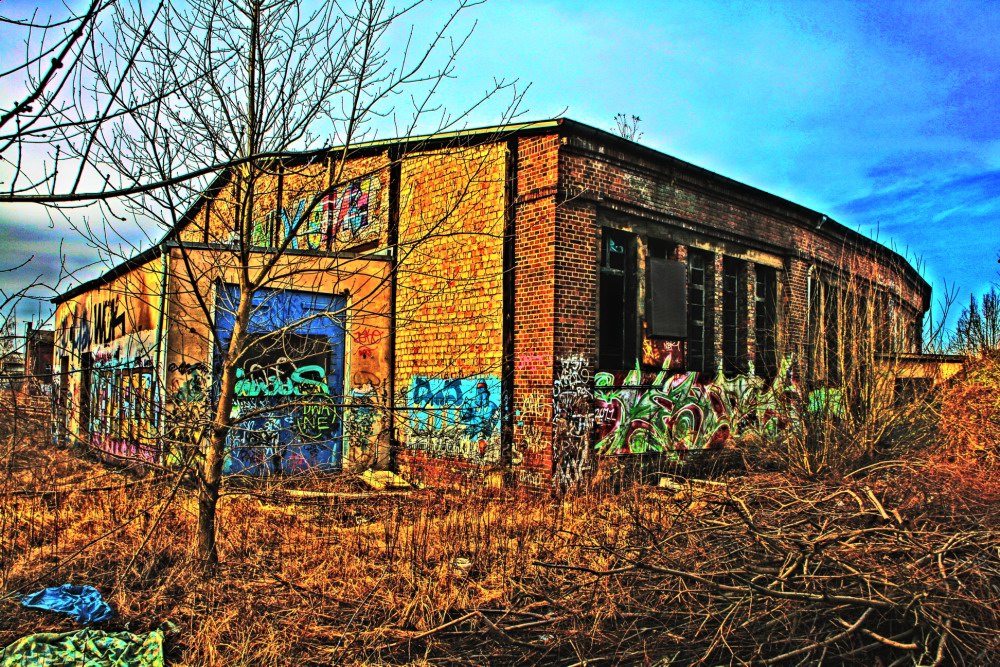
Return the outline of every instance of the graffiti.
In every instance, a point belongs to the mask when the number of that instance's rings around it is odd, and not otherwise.
[[[721,448],[734,436],[756,432],[766,437],[774,437],[794,421],[794,385],[786,382],[787,368],[770,387],[759,377],[744,375],[729,379],[721,373],[711,382],[700,382],[697,373],[669,374],[669,359],[654,377],[637,369],[624,374],[598,373],[595,378],[594,405],[595,451],[601,455],[665,453],[681,459],[687,451]]]
[[[524,452],[541,453],[544,446],[544,437],[543,423],[549,421],[546,414],[548,395],[547,391],[543,393],[533,392],[527,395],[521,403],[521,407],[515,411],[515,422],[518,436],[512,444],[512,462],[515,466],[523,462]]]
[[[380,331],[369,328],[365,328],[358,333],[356,337],[359,342],[364,345],[372,345],[376,343],[380,340],[382,335]]]
[[[247,367],[237,369],[232,417],[238,425],[229,441],[230,457],[226,465],[226,471],[254,474],[281,472],[297,472],[309,467],[309,461],[319,461],[329,440],[339,435],[338,406],[331,400],[327,366],[329,355],[329,343],[315,337],[286,334],[281,344],[270,347],[261,342],[264,337],[251,337],[249,358],[253,360]],[[295,350],[291,358],[285,356]]]
[[[553,384],[552,425],[553,429],[554,481],[564,490],[578,483],[590,469],[589,441],[593,425],[592,393],[589,386],[590,373],[586,360],[581,356],[568,356],[559,360],[557,374]]]
[[[118,298],[113,298],[94,305],[92,309],[92,313],[93,343],[98,344],[108,343],[125,334],[125,310],[119,310]]]
[[[540,487],[544,485],[545,480],[545,476],[542,471],[533,469],[519,469],[515,471],[515,479],[519,485],[534,486]]]
[[[360,453],[364,454],[371,449],[377,420],[376,391],[370,384],[365,387],[351,391],[351,404],[345,414],[345,433],[351,446],[357,448]]]
[[[534,370],[540,368],[544,365],[547,356],[540,354],[523,354],[518,356],[514,367],[518,370]]]
[[[202,375],[198,369],[193,369],[185,379],[176,378],[172,381],[170,391],[170,398],[175,402],[195,402],[203,400],[205,396],[206,384]]]
[[[344,331],[342,319],[331,314],[316,318],[315,313],[344,313],[345,297],[284,290],[258,289],[253,296],[253,310],[239,364],[235,371],[234,401],[230,416],[235,422],[227,440],[227,456],[224,466],[224,473],[261,475],[299,472],[308,469],[338,470],[342,459]],[[226,284],[218,297],[227,304],[220,311],[219,331],[223,349],[227,348],[234,323],[231,305],[239,300],[239,289]],[[221,367],[221,358],[215,358],[216,374]]]
[[[187,362],[183,362],[179,364],[175,362],[171,362],[168,366],[168,371],[175,372],[185,375],[191,375],[197,373],[207,373],[209,369],[207,364],[200,362],[191,363]]]
[[[226,472],[240,472],[246,474],[266,474],[272,472],[271,461],[276,458],[280,461],[279,432],[281,423],[273,418],[267,418],[260,422],[233,428],[227,440],[228,455],[225,467]]]
[[[665,368],[676,371],[682,370],[684,365],[683,348],[682,341],[644,338],[642,348],[642,365],[657,368]]]
[[[305,218],[305,213],[311,198],[301,198],[289,208],[281,207],[268,212],[253,222],[250,231],[250,241],[253,246],[274,247],[286,239],[290,239],[287,247],[295,249],[332,250],[336,246],[354,246],[379,240],[383,225],[381,181],[376,174],[351,181],[343,187],[333,191]]]
[[[115,458],[124,458],[133,459],[149,463],[156,463],[158,451],[156,447],[134,442],[124,438],[111,437],[100,433],[94,433],[91,437],[91,444],[94,448]]]
[[[117,359],[117,350],[115,351],[102,350],[94,353],[92,356],[92,361],[96,364],[107,364],[115,362]]]
[[[328,212],[332,238],[341,245],[354,245],[377,240],[381,231],[381,182],[377,175],[374,175],[352,181],[340,191],[332,193],[325,202],[325,207]]]
[[[500,453],[499,432],[499,411],[500,384],[498,378],[436,378],[414,377],[409,395],[411,448],[427,451],[438,456],[453,456],[477,462],[498,462]]]
[[[360,345],[357,349],[357,356],[361,359],[372,359],[376,356],[374,346],[382,339],[382,333],[377,330],[369,328],[365,328],[358,333],[355,337]]]
[[[82,307],[77,305],[77,310],[72,310],[60,319],[58,330],[64,346],[74,354],[78,355],[89,350],[91,339],[89,320],[85,315],[77,312]]]
[[[259,373],[261,367],[256,364],[247,370],[241,368],[236,370],[235,397],[276,396],[297,396],[323,394],[330,394],[326,379],[326,370],[322,365],[313,364],[292,368],[287,378],[282,378],[281,373],[275,372],[268,375]]]
[[[148,462],[155,462],[158,452],[155,442],[153,403],[152,396],[153,378],[151,372],[132,369],[113,369],[96,372],[92,382],[92,405],[90,420],[91,446],[113,456],[134,458]]]
[[[296,410],[294,418],[294,430],[306,440],[324,440],[330,437],[336,425],[337,415],[336,406],[326,403],[307,403]]]

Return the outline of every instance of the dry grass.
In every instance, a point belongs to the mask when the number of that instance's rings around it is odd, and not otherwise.
[[[19,607],[14,593],[69,581],[98,585],[119,613],[107,626],[143,632],[171,620],[179,631],[168,640],[169,665],[492,664],[757,664],[762,662],[864,664],[1000,664],[1000,610],[1000,482],[976,460],[915,457],[905,464],[884,461],[848,477],[810,481],[785,473],[750,473],[719,484],[683,484],[670,490],[641,487],[564,499],[493,491],[362,494],[343,479],[324,485],[333,495],[295,503],[279,485],[231,487],[220,505],[222,564],[208,573],[194,560],[191,547],[197,508],[192,491],[171,475],[143,478],[80,459],[77,452],[53,449],[39,425],[30,438],[3,433],[7,470],[0,496],[0,646],[30,632],[70,629],[72,622]]]

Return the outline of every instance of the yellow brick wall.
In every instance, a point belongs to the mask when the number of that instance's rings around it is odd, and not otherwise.
[[[252,246],[275,246],[283,240],[285,229],[305,217],[291,246],[299,249],[346,250],[358,247],[385,247],[388,233],[389,191],[388,157],[384,152],[376,155],[351,159],[342,163],[334,159],[298,166],[288,166],[263,173],[255,179],[254,220],[247,239]],[[229,243],[233,239],[237,213],[245,195],[245,187],[237,187],[235,179],[230,179],[209,203],[201,204],[179,236],[187,243]],[[306,213],[317,193],[329,190],[326,197]]]
[[[385,466],[389,453],[388,422],[388,383],[390,356],[388,329],[389,293],[386,281],[389,269],[389,261],[364,259],[340,260],[334,257],[287,254],[277,264],[264,288],[347,295],[344,383],[346,407],[344,411],[345,465],[348,469]],[[204,415],[209,370],[213,359],[211,333],[197,298],[199,293],[210,306],[214,303],[213,282],[237,284],[239,267],[233,253],[220,250],[183,250],[176,248],[171,251],[169,292],[171,296],[167,326],[169,330],[165,399],[168,411],[178,414],[177,433],[167,433],[168,440],[184,443],[197,442],[200,432],[181,432]],[[259,270],[268,255],[257,253],[251,255],[250,271]]]
[[[156,331],[159,319],[161,281],[159,260],[155,259],[118,277],[107,284],[74,297],[57,305],[54,362],[60,374],[59,380],[67,386],[56,390],[65,400],[59,426],[63,433],[109,453],[153,460],[154,434],[152,427],[155,367],[159,360]],[[81,390],[84,379],[88,379],[93,389],[89,396],[91,420],[81,420],[82,403],[85,399]]]
[[[396,351],[396,381],[400,436],[411,457],[456,459],[479,464],[497,463],[500,458],[500,430],[502,338],[503,244],[505,209],[506,144],[493,144],[469,148],[451,148],[409,156],[401,164]]]

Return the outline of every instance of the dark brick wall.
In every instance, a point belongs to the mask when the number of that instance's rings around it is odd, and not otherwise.
[[[750,189],[669,158],[655,160],[645,151],[626,152],[617,141],[603,142],[566,131],[560,149],[559,187],[563,197],[557,212],[556,307],[556,357],[569,353],[583,353],[596,364],[597,342],[591,331],[597,320],[596,280],[601,219],[635,221],[635,230],[681,241],[696,239],[700,248],[715,255],[710,264],[708,306],[715,314],[716,325],[708,336],[717,359],[721,358],[721,256],[735,255],[753,264],[755,255],[765,255],[785,268],[779,272],[780,349],[800,357],[805,337],[808,267],[867,277],[901,301],[900,315],[913,319],[921,311],[923,295],[919,286],[912,281],[909,267],[888,252],[882,256],[861,244],[847,245],[833,224],[814,213],[770,195]],[[753,354],[753,338],[748,336],[747,355]]]
[[[556,204],[558,169],[558,136],[553,134],[539,137],[522,137],[517,140],[515,220],[514,283],[514,423],[513,464],[515,478],[526,484],[546,484],[551,473],[552,463],[551,428],[555,315],[556,309],[554,285],[556,270]]]

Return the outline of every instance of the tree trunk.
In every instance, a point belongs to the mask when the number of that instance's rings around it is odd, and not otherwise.
[[[217,404],[210,430],[210,437],[206,448],[201,472],[198,477],[198,496],[199,506],[197,540],[197,554],[204,563],[212,565],[218,563],[216,514],[221,487],[227,437],[231,427],[231,413],[234,400],[236,373],[244,336],[250,317],[253,291],[241,288],[238,306],[229,347],[224,357]]]
[[[227,436],[231,428],[231,412],[234,400],[237,364],[242,351],[242,341],[249,322],[253,295],[249,285],[247,249],[249,245],[255,202],[255,168],[252,162],[244,167],[247,185],[243,203],[237,215],[241,242],[240,296],[230,343],[225,355],[220,382],[219,395],[211,430],[211,437],[205,454],[202,472],[199,478],[198,555],[206,564],[213,565],[218,562],[216,515],[221,486]],[[250,33],[247,71],[248,81],[246,144],[247,155],[254,155],[258,149],[257,114],[257,59],[260,46],[260,23],[263,3],[259,0],[253,0],[249,9]]]

